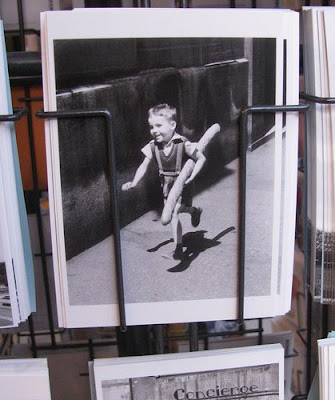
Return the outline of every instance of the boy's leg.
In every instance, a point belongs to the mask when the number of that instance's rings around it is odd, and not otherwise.
[[[173,254],[173,258],[176,259],[181,259],[183,255],[182,238],[182,228],[181,223],[179,219],[179,214],[181,207],[180,203],[177,203],[173,213],[171,223],[170,223],[172,231],[173,240],[176,246]]]
[[[179,211],[179,213],[187,213],[191,215],[191,222],[193,227],[197,227],[199,225],[202,211],[203,210],[199,207],[195,207],[192,205],[193,199],[193,181],[191,184],[185,187],[183,192],[182,194],[181,203],[181,207]]]
[[[202,208],[198,207],[182,205],[180,208],[179,213],[187,213],[191,215],[191,222],[193,227],[197,227],[199,225],[202,212],[203,211]]]

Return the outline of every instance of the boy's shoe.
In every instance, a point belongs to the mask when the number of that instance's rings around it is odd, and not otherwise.
[[[199,225],[202,212],[203,211],[202,208],[198,207],[199,208],[194,208],[194,210],[191,215],[191,222],[193,227],[197,227]]]
[[[183,249],[182,245],[177,245],[176,248],[173,253],[173,259],[178,260],[182,260],[184,255],[183,250]]]
[[[184,256],[183,250],[182,246],[179,246],[177,245],[174,251],[170,253],[166,254],[163,254],[162,257],[167,259],[174,260],[183,260]]]

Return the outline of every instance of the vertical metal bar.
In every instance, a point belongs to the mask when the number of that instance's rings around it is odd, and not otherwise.
[[[263,342],[263,320],[264,319],[260,318],[258,320],[258,343],[260,346]]]
[[[322,330],[321,335],[322,333],[322,338],[327,338],[328,332],[329,334],[328,319],[328,304],[323,304],[322,307]]]
[[[163,325],[159,324],[154,326],[156,341],[156,348],[157,354],[163,354],[164,352],[164,344],[163,329]]]
[[[306,333],[306,392],[308,392],[310,388],[312,380],[312,370],[311,366],[312,360],[312,325],[312,297],[309,289],[308,288],[307,295],[307,308],[306,312],[307,316]]]
[[[116,264],[118,288],[119,311],[120,319],[120,328],[121,332],[127,331],[125,312],[124,290],[123,279],[120,232],[119,210],[117,196],[117,184],[115,170],[116,172],[115,149],[112,128],[112,118],[110,112],[107,110],[96,110],[80,111],[77,110],[73,111],[40,112],[35,113],[37,118],[61,118],[65,119],[91,117],[103,117],[105,122],[106,130],[106,134],[108,145],[108,151],[111,174],[111,200],[114,243]]]
[[[112,192],[112,207],[113,229],[117,271],[118,293],[119,304],[120,326],[121,332],[125,332],[127,328],[126,324],[125,307],[125,301],[123,279],[122,259],[121,250],[120,225],[120,216],[118,202],[116,171],[116,162],[114,140],[112,129],[112,118],[109,111],[106,110],[101,113],[105,118],[108,140],[111,170]]]
[[[308,141],[307,134],[308,136],[307,125],[308,125],[307,112],[304,115],[304,149],[303,160],[304,176],[303,199],[303,242],[304,264],[304,269],[307,291],[306,318],[307,316],[306,325],[306,387],[305,389],[307,393],[311,385],[312,378],[311,375],[311,357],[312,353],[311,349],[312,345],[312,299],[310,291],[310,266],[309,241],[310,235],[309,235],[308,212],[308,189],[309,191],[308,180],[309,168],[307,160],[308,154]]]
[[[46,256],[43,227],[40,205],[40,200],[38,182],[37,164],[35,150],[34,135],[32,121],[31,102],[26,100],[26,106],[28,110],[27,119],[28,133],[31,162],[33,185],[33,192],[34,210],[36,213],[38,233],[42,265],[43,278],[48,318],[48,322],[50,331],[51,342],[54,347],[56,344],[55,333],[53,319],[53,310],[51,296]],[[30,99],[30,91],[29,87],[25,87],[25,98]]]
[[[310,261],[309,254],[309,239],[310,235],[309,235],[308,212],[307,206],[308,198],[308,172],[309,174],[308,167],[307,157],[308,153],[308,141],[307,134],[308,136],[307,127],[307,112],[304,115],[304,145],[303,164],[304,171],[303,204],[303,243],[304,261],[304,265],[305,277],[307,288],[309,291],[310,282],[309,259]]]
[[[21,51],[25,51],[25,43],[24,24],[23,9],[22,4],[22,0],[17,0],[17,7],[19,24],[20,42],[20,49]]]
[[[89,338],[88,342],[89,356],[90,361],[93,361],[95,357],[94,356],[94,349],[93,342],[92,338]]]
[[[239,190],[239,207],[240,211],[239,222],[239,259],[238,282],[238,323],[241,328],[244,318],[244,294],[245,272],[245,231],[246,209],[246,155],[248,131],[248,117],[250,108],[242,111],[241,116],[241,124],[240,147],[240,155]]]
[[[310,105],[304,104],[295,105],[255,106],[244,109],[241,113],[240,158],[240,217],[239,224],[240,228],[239,237],[239,271],[238,294],[238,321],[240,325],[243,323],[244,313],[244,291],[245,269],[245,229],[246,207],[246,153],[248,141],[248,128],[247,124],[249,113],[264,113],[287,112],[306,112],[310,107]]]
[[[189,323],[189,332],[190,350],[191,352],[200,350],[199,349],[198,342],[198,327],[197,323]]]
[[[150,8],[151,6],[151,0],[141,0],[141,7]]]
[[[190,7],[190,0],[175,0],[175,8],[186,8]]]
[[[32,354],[34,358],[37,358],[37,348],[36,344],[34,327],[33,322],[32,315],[29,315],[28,320],[29,329],[30,333],[31,343]]]

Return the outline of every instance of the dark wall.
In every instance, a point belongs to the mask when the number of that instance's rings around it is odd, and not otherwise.
[[[237,59],[243,57],[244,52],[243,39],[237,39],[167,38],[154,39],[156,38],[135,39],[98,39],[55,40],[55,67],[58,92],[78,86],[101,83],[115,78],[137,74],[149,70],[173,67],[178,69],[183,68],[201,66],[211,63]]]
[[[253,81],[258,84],[253,86],[252,105],[275,105],[275,91],[269,89],[275,87],[276,55],[276,47],[274,41],[267,39],[258,39],[253,42],[253,54],[256,55],[253,59]],[[253,127],[251,135],[251,142],[254,142],[260,138],[264,133],[263,129],[259,129],[259,127],[269,128],[272,127],[274,119],[274,114],[253,114]]]

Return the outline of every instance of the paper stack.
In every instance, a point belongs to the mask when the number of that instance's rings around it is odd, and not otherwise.
[[[284,400],[284,387],[283,364],[284,352],[282,347],[278,344],[219,350],[212,350],[189,353],[165,354],[161,355],[107,359],[97,359],[89,363],[91,394],[92,399],[99,400],[109,400],[122,398],[126,400],[159,399],[190,399],[225,398],[230,399],[247,398],[258,399],[269,398],[279,400]]]
[[[333,133],[335,118],[335,105],[326,104],[318,99],[311,103],[311,108],[308,113],[307,136],[307,189],[309,248],[310,282],[311,292],[315,300],[325,303],[332,303],[335,298],[334,286],[335,234],[335,209],[334,160],[335,150]],[[303,41],[304,57],[304,72],[305,92],[309,95],[327,99],[335,96],[335,78],[334,74],[335,56],[334,46],[335,36],[335,29],[334,25],[335,7],[305,7],[302,12],[304,37]]]
[[[35,308],[35,297],[34,282],[32,258],[26,212],[19,166],[14,127],[13,122],[0,122],[0,328],[16,326],[27,318]],[[5,117],[13,114],[9,84],[7,61],[2,21],[0,21],[0,94],[1,98],[0,105],[0,114]]]
[[[319,400],[329,400],[334,399],[335,393],[334,385],[335,377],[335,333],[331,332],[326,339],[318,339],[318,352],[319,364],[317,374],[318,372],[319,390]]]
[[[237,319],[238,315],[240,204],[239,177],[246,173],[245,285],[243,294],[245,318],[269,317],[286,313],[290,309],[291,297],[296,203],[298,113],[254,114],[248,121],[247,171],[241,171],[239,156],[239,118],[243,108],[254,105],[297,105],[299,100],[299,54],[298,13],[289,10],[197,9],[90,9],[41,13],[41,27],[44,105],[46,111],[76,111],[109,110],[112,120],[112,132],[107,132],[103,119],[86,117],[46,120],[46,132],[50,215],[59,325],[69,327],[119,325],[119,316],[112,209],[112,176],[116,179],[126,321],[130,325]],[[185,159],[196,159],[195,149],[207,129],[219,123],[221,129],[203,151],[206,160],[193,182],[193,203],[183,195],[181,208],[175,204],[174,222],[167,226],[160,221],[164,202],[156,159],[150,146],[159,143],[148,120],[148,109],[166,103],[177,110],[169,149],[185,140]],[[192,207],[202,208],[200,224],[186,214],[195,212]],[[145,167],[145,173],[135,175],[140,165]],[[115,157],[109,152],[113,141]],[[178,244],[180,252],[172,254]]]
[[[0,360],[0,378],[1,396],[3,399],[18,400],[51,400],[49,376],[49,372],[47,363],[47,359],[39,358],[37,359],[6,359]]]

